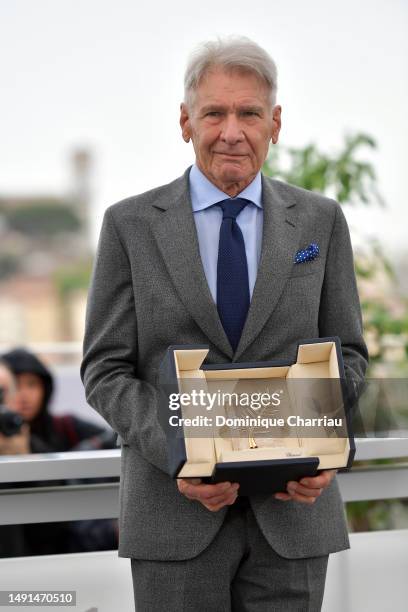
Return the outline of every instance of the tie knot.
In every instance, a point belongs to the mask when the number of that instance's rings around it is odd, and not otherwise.
[[[235,220],[240,213],[249,202],[250,201],[242,198],[235,198],[233,199],[227,199],[217,203],[216,205],[221,207],[223,212],[223,219],[231,218]]]

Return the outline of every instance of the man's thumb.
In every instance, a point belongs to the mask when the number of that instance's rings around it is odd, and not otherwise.
[[[184,479],[190,484],[196,485],[201,484],[202,480],[199,478],[187,478],[189,479]]]

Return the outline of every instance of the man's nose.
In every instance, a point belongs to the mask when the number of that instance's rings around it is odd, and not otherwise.
[[[244,139],[244,135],[241,127],[240,122],[235,113],[228,113],[223,124],[222,131],[220,136],[223,141],[228,144],[234,144],[243,140]]]

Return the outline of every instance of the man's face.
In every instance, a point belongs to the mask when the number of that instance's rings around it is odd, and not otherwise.
[[[281,106],[270,107],[267,85],[254,73],[235,70],[227,72],[217,67],[206,72],[195,93],[193,108],[187,108],[185,104],[181,105],[180,123],[184,140],[192,140],[196,156],[196,163],[205,176],[223,191],[233,196],[243,190],[256,176],[267,156],[270,141],[277,143],[281,123],[280,118]]]

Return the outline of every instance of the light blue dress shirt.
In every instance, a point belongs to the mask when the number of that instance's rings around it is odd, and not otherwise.
[[[215,186],[199,169],[197,165],[193,165],[190,171],[189,178],[193,215],[197,231],[200,253],[208,285],[215,304],[216,302],[217,268],[219,238],[220,228],[222,220],[222,208],[212,205],[230,197]],[[253,180],[237,197],[248,199],[250,202],[237,217],[237,222],[242,232],[244,238],[248,270],[250,297],[252,298],[261,252],[263,223],[262,188],[261,173],[259,172]]]

